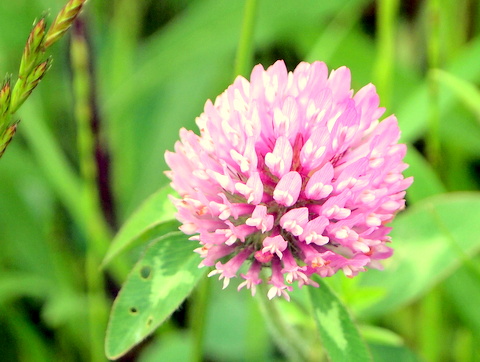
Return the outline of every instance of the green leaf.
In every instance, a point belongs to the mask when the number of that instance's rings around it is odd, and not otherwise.
[[[381,315],[391,311],[427,293],[429,289],[453,271],[465,258],[480,250],[480,238],[478,238],[478,221],[480,217],[480,192],[459,192],[439,195],[428,198],[416,203],[405,212],[399,215],[392,224],[393,229],[391,234],[395,251],[392,258],[383,271],[371,270],[364,274],[361,281],[361,285],[383,287],[386,291],[385,296],[376,303],[358,312],[362,317],[369,317]]]
[[[375,362],[389,362],[393,361],[398,362],[419,362],[424,360],[416,356],[408,347],[404,346],[395,346],[379,344],[369,344],[370,349],[372,353]]]
[[[430,71],[431,77],[444,86],[448,88],[456,95],[458,99],[462,101],[477,117],[480,121],[480,91],[473,83],[463,79],[448,72],[439,69],[435,69]]]
[[[400,123],[399,124],[402,131],[402,140],[413,142],[425,133],[427,125],[429,103],[427,82],[422,82],[420,85],[410,90],[408,97],[395,112]],[[474,81],[479,78],[480,70],[480,62],[478,62],[480,54],[480,37],[477,36],[463,48],[455,58],[450,61],[446,68],[453,75],[468,81]],[[439,107],[441,113],[446,113],[452,106],[455,99],[450,92],[440,89],[440,96],[441,101]]]
[[[105,347],[107,357],[111,359],[119,358],[156,329],[182,302],[190,293],[204,271],[198,268],[199,258],[192,250],[197,247],[197,243],[189,241],[186,235],[180,232],[172,232],[156,240],[146,251],[142,259],[136,264],[122,288],[113,305],[107,330]]]
[[[27,296],[32,298],[47,299],[52,290],[53,285],[51,281],[42,276],[31,273],[15,272],[10,272],[2,270],[0,277],[0,305],[6,305],[19,298]]]
[[[362,339],[356,326],[346,308],[340,300],[320,277],[314,276],[312,279],[321,285],[319,288],[309,288],[309,290],[314,310],[314,316],[316,320],[319,333],[325,349],[332,362],[339,361],[345,362],[350,361],[360,362],[363,361],[373,361],[367,346]]]
[[[405,161],[410,166],[405,172],[405,177],[414,176],[414,181],[407,193],[408,201],[413,203],[434,195],[446,192],[446,189],[432,167],[422,155],[411,145],[409,145]]]
[[[106,265],[115,257],[129,248],[142,242],[147,242],[166,233],[177,229],[178,223],[173,220],[174,214],[176,210],[172,203],[167,196],[173,192],[169,186],[162,188],[148,198],[144,202],[125,223],[114,238],[108,250],[102,263],[102,267]]]
[[[375,344],[393,346],[403,346],[404,342],[402,337],[396,333],[390,330],[385,328],[372,325],[362,325],[358,327],[363,337],[368,344]]]

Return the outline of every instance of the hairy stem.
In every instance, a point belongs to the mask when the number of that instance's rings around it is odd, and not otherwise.
[[[285,355],[289,361],[308,361],[311,359],[306,350],[301,347],[305,345],[294,326],[289,325],[281,313],[278,307],[278,300],[269,300],[267,296],[267,287],[264,282],[259,285],[259,295],[257,299],[260,305],[260,309],[269,328],[271,334],[278,347]]]

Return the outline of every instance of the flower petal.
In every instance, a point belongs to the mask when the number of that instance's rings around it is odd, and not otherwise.
[[[299,173],[295,171],[291,171],[282,177],[278,183],[275,189],[273,194],[273,198],[280,204],[289,207],[296,203],[300,194],[302,183],[302,179]]]

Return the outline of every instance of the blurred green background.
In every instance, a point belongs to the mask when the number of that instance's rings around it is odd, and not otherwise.
[[[139,251],[133,253],[107,271],[103,282],[90,278],[114,234],[146,197],[167,183],[163,153],[174,145],[180,127],[197,130],[194,121],[208,98],[213,99],[231,83],[244,13],[245,1],[181,0],[89,0],[75,33],[88,41],[88,73],[72,66],[71,41],[66,37],[53,47],[54,66],[18,114],[21,121],[17,134],[0,162],[0,359],[4,361],[78,361],[101,360],[106,312]],[[387,114],[396,113],[404,139],[410,146],[408,175],[414,175],[416,181],[407,194],[408,206],[418,204],[418,216],[429,197],[440,194],[446,202],[460,198],[474,209],[459,208],[459,220],[479,215],[480,158],[480,2],[475,0],[381,0],[293,1],[259,0],[255,15],[253,61],[267,66],[282,58],[291,70],[301,61],[323,60],[332,69],[345,65],[352,70],[352,88],[357,90],[370,81],[376,85]],[[480,357],[480,273],[479,269],[480,229],[474,221],[463,232],[474,240],[467,252],[450,243],[453,262],[435,264],[435,268],[401,304],[380,308],[378,313],[356,313],[380,302],[383,294],[371,283],[343,285],[342,276],[331,283],[350,306],[377,361],[478,361]],[[212,282],[205,334],[205,361],[278,361],[285,360],[269,336],[256,304],[245,290],[238,294],[234,287],[220,292],[221,283]],[[62,0],[20,0],[0,2],[0,72],[15,74],[32,22],[50,8],[49,23],[66,1]],[[122,359],[126,361],[182,361],[191,358],[191,333],[188,301],[155,335]],[[90,146],[83,136],[81,97],[87,87],[82,80],[91,86],[87,104],[94,120],[93,138],[96,157],[90,165],[84,151]],[[312,323],[297,304],[280,304],[292,324],[308,331]],[[87,298],[98,298],[98,326],[90,328]],[[428,264],[431,248],[419,248],[412,268]],[[449,241],[459,234],[449,229],[442,233]],[[400,231],[393,244],[402,256]],[[425,226],[422,235],[439,232]],[[100,337],[90,344],[90,333]],[[409,228],[406,216],[401,226]]]

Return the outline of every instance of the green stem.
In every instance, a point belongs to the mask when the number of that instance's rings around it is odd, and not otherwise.
[[[428,131],[426,138],[426,154],[429,161],[439,177],[443,180],[440,166],[440,155],[441,151],[440,132],[439,130],[440,126],[439,94],[439,89],[437,81],[430,76],[428,78],[429,104]]]
[[[269,335],[267,326],[262,321],[262,316],[259,305],[255,299],[248,296],[248,299],[246,307],[248,310],[248,317],[246,338],[245,361],[251,361],[258,360],[265,361],[269,359],[268,357],[271,350],[265,346],[269,346]]]
[[[238,75],[246,76],[251,69],[253,56],[253,36],[257,4],[257,0],[246,0],[246,1],[240,39],[235,61],[234,72],[234,78]]]
[[[417,330],[419,343],[419,349],[422,356],[427,361],[437,361],[442,359],[443,352],[445,352],[442,344],[436,343],[438,341],[445,340],[445,335],[443,335],[447,329],[443,313],[441,292],[438,287],[437,287],[422,298],[419,304],[419,309],[416,321]]]
[[[136,101],[132,103],[133,96],[129,99],[123,99],[122,104],[111,107],[105,106],[111,98],[112,92],[109,90],[125,90],[126,80],[136,73],[139,67],[138,58],[138,47],[143,16],[149,1],[113,0],[106,2],[111,8],[112,14],[104,20],[105,26],[109,29],[105,44],[102,48],[99,60],[104,59],[100,66],[103,70],[99,85],[104,88],[103,92],[108,95],[99,106],[106,109],[100,112],[105,115],[105,134],[109,150],[114,157],[113,161],[110,165],[112,180],[111,187],[116,194],[117,208],[116,212],[123,218],[129,215],[129,205],[132,199],[132,192],[135,188],[139,177],[138,172],[138,154],[135,150],[139,148],[135,134],[133,130],[136,126],[130,122],[123,120],[131,118],[132,109],[126,109],[124,105],[136,104]],[[135,74],[136,81],[143,82]],[[92,2],[90,4],[103,2]]]
[[[376,31],[378,41],[377,44],[377,57],[375,67],[376,79],[375,83],[382,100],[383,105],[388,108],[391,96],[391,88],[395,57],[395,26],[397,22],[397,17],[399,5],[399,0],[377,0],[378,23]]]
[[[439,162],[441,149],[439,129],[440,125],[439,96],[438,82],[433,77],[429,75],[428,80],[428,86],[430,102],[429,127],[426,141],[426,149],[427,157],[435,171],[441,176],[441,172]],[[427,49],[428,63],[429,70],[440,68],[440,7],[439,0],[429,0],[427,7],[428,41]]]
[[[91,209],[87,212],[92,215],[91,219],[95,225],[89,225],[90,220],[85,218],[85,208],[82,195],[79,191],[82,187],[81,181],[69,163],[42,116],[42,104],[31,98],[19,111],[21,118],[30,119],[28,127],[23,127],[22,131],[32,152],[56,195],[78,226],[84,235],[87,235],[87,230],[92,227],[96,228],[96,233],[102,236],[96,246],[98,255],[103,255],[107,249],[112,236],[110,229],[104,220],[99,205],[87,205]],[[130,268],[120,255],[109,264],[108,268],[117,282],[122,283]]]
[[[193,346],[192,361],[197,362],[203,362],[205,329],[207,314],[208,304],[210,293],[210,278],[205,276],[200,281],[193,295],[191,307],[189,311],[189,319],[191,328],[193,335]]]
[[[278,299],[269,300],[267,296],[268,289],[264,282],[258,286],[258,295],[257,299],[260,305],[260,309],[269,328],[272,336],[277,345],[285,355],[289,361],[309,361],[311,358],[305,348],[302,348],[305,344],[301,337],[292,325],[289,325],[281,313],[278,307]]]
[[[92,81],[90,75],[88,46],[80,23],[75,26],[72,38],[71,52],[75,106],[75,117],[77,124],[77,136],[81,175],[83,183],[82,188],[82,200],[84,204],[84,216],[87,221],[87,248],[85,269],[87,286],[90,341],[90,361],[104,361],[103,342],[108,316],[109,303],[104,291],[104,278],[98,267],[105,252],[98,249],[98,245],[104,245],[109,241],[104,239],[104,228],[105,222],[102,216],[89,212],[93,210],[99,210],[100,201],[96,184],[97,174],[95,155],[95,138],[92,128],[91,87]]]

